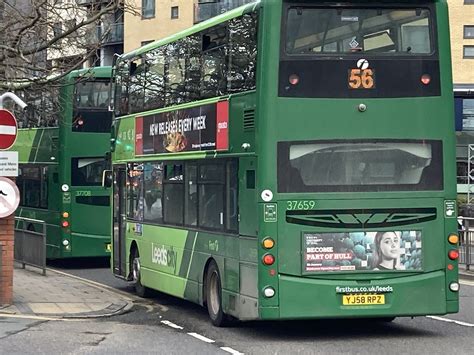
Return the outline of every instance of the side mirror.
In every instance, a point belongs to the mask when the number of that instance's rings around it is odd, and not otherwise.
[[[102,187],[107,188],[108,188],[112,187],[113,179],[112,171],[110,170],[104,170],[102,176]]]

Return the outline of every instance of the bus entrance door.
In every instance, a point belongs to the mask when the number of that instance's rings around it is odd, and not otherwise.
[[[113,184],[113,239],[112,243],[113,259],[113,271],[115,275],[123,278],[127,278],[126,267],[125,233],[126,223],[125,202],[126,166],[114,166],[113,175],[114,179]]]

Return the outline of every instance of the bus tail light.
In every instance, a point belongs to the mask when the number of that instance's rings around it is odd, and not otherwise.
[[[426,74],[423,74],[420,79],[421,81],[424,85],[428,85],[430,83],[431,79],[430,75]]]
[[[291,74],[289,77],[289,83],[292,85],[297,85],[299,82],[299,76],[295,74]]]
[[[450,250],[448,253],[448,257],[452,260],[457,260],[459,257],[459,252],[456,250]]]
[[[457,245],[459,241],[459,236],[456,234],[450,234],[448,238],[449,243],[454,244],[452,245]]]
[[[273,255],[269,254],[265,254],[263,258],[263,263],[266,265],[272,265],[274,263],[275,259]]]
[[[63,220],[61,223],[62,227],[65,228],[69,227],[69,222],[67,220]],[[69,212],[64,211],[62,214],[62,217],[65,219],[69,218]]]

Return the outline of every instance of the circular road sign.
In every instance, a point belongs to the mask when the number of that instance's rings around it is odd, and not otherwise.
[[[20,198],[19,190],[16,185],[13,181],[9,179],[4,177],[0,177],[0,218],[6,217],[12,214],[17,208],[19,204]]]
[[[4,109],[0,109],[0,150],[5,150],[10,148],[14,143],[16,139],[17,135],[17,121],[12,113]]]

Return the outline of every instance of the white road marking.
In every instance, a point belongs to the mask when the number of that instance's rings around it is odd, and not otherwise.
[[[454,323],[463,326],[470,327],[474,327],[474,324],[469,323],[455,320],[452,319],[435,316],[425,316],[432,319],[446,322],[450,323]]]
[[[471,281],[461,280],[460,279],[459,283],[464,285],[473,286],[474,286],[474,282]]]
[[[0,125],[0,134],[9,135],[15,135],[16,133],[16,127],[14,126],[4,125]]]
[[[196,333],[190,332],[192,333],[187,333],[187,334],[192,336],[198,339],[207,343],[214,343],[215,341],[213,340]]]
[[[182,329],[184,328],[171,322],[166,320],[164,320],[160,322],[171,327],[175,329]]]
[[[237,355],[242,355],[244,354],[240,352],[229,347],[221,347],[221,349],[232,354]]]

